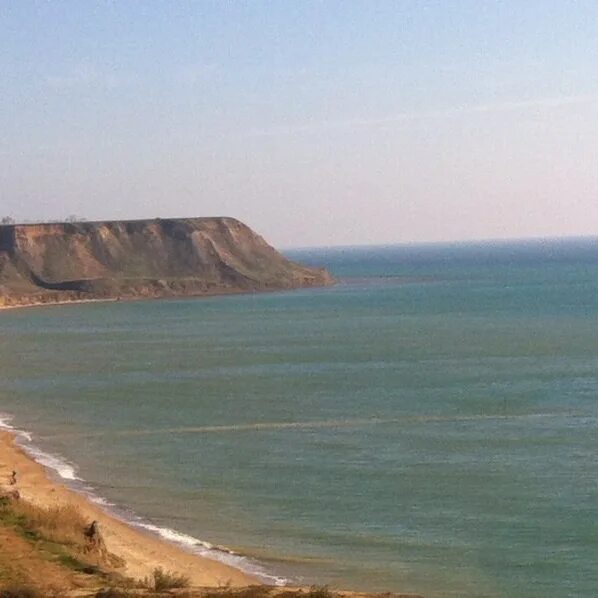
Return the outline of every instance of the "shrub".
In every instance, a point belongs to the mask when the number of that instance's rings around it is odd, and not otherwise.
[[[11,586],[0,590],[0,598],[38,598],[39,596],[38,592],[35,589],[28,586]]]
[[[107,588],[99,591],[95,594],[95,598],[129,598],[135,595],[125,590],[114,588]]]
[[[271,594],[271,588],[268,586],[251,586],[246,588],[236,589],[232,589],[227,586],[210,591],[206,591],[202,596],[202,598],[268,598]]]
[[[190,579],[186,576],[169,571],[165,571],[161,568],[156,568],[153,572],[152,579],[148,580],[146,579],[145,585],[151,589],[158,591],[163,591],[171,589],[185,588],[190,585]]]

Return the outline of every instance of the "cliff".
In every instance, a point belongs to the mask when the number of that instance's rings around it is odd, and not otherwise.
[[[96,299],[184,296],[288,289],[328,285],[334,281],[325,270],[306,267],[286,259],[247,226],[232,218],[190,218],[123,221],[6,225],[0,227],[0,306],[22,305]]]

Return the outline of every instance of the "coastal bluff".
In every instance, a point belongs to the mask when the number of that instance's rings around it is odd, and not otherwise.
[[[0,225],[0,307],[20,306],[77,301],[191,296],[279,290],[330,285],[335,281],[325,269],[307,267],[288,260],[242,222],[230,217],[194,218]]]

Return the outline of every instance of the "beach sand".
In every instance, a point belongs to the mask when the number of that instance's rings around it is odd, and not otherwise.
[[[75,506],[89,522],[97,520],[108,550],[124,560],[125,566],[121,573],[136,580],[150,577],[154,569],[159,568],[187,576],[193,586],[214,587],[226,586],[239,587],[260,583],[258,579],[223,563],[192,554],[177,546],[148,533],[144,532],[121,521],[81,495],[51,479],[44,467],[27,456],[15,443],[15,436],[9,432],[1,431],[0,436],[0,486],[7,487],[12,470],[17,471],[17,485],[10,488],[17,489],[23,499],[36,505],[46,507],[71,504]]]

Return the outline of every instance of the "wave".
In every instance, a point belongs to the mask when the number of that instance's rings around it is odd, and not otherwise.
[[[283,586],[287,584],[288,580],[282,577],[273,575],[267,572],[260,564],[246,556],[240,555],[225,547],[217,546],[189,535],[182,533],[170,528],[158,526],[149,523],[130,521],[129,523],[137,527],[150,531],[171,542],[183,546],[188,550],[200,556],[212,559],[234,567],[252,575],[260,579],[266,583],[278,586]]]
[[[283,586],[288,583],[288,579],[267,572],[263,565],[249,557],[238,554],[226,547],[218,546],[170,528],[156,525],[139,516],[132,511],[121,509],[116,505],[98,494],[92,486],[85,484],[83,479],[77,475],[77,470],[75,465],[56,455],[46,452],[33,443],[32,433],[17,428],[12,425],[13,417],[5,413],[0,413],[0,430],[6,430],[15,435],[17,445],[31,458],[56,474],[63,480],[69,488],[81,494],[120,521],[158,536],[167,541],[183,548],[188,552],[226,564],[255,577],[267,585]]]
[[[70,481],[80,481],[81,479],[75,473],[76,469],[74,465],[55,455],[45,452],[32,443],[32,436],[29,432],[15,428],[11,423],[12,417],[7,414],[0,414],[0,429],[5,429],[15,434],[17,443],[32,459],[58,474],[60,478]]]

